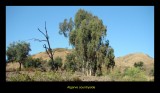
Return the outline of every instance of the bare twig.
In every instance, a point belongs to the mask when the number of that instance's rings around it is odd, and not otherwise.
[[[39,41],[40,42],[44,41],[47,42],[47,40],[44,40],[34,39],[34,41]]]
[[[34,38],[30,39],[27,40],[32,40],[42,42],[43,41],[47,42],[47,40],[42,40]]]
[[[38,29],[46,38],[46,35],[38,28]]]

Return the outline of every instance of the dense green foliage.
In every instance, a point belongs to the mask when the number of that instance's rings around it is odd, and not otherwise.
[[[8,62],[14,62],[12,61],[19,62],[20,65],[19,70],[21,70],[21,64],[25,61],[29,54],[29,51],[31,51],[30,46],[30,44],[23,41],[18,41],[20,42],[14,42],[10,44],[7,48],[6,54],[8,59]]]
[[[141,68],[132,67],[128,67],[130,68],[125,68],[124,72],[123,70],[122,72],[121,70],[117,68],[112,71],[109,75],[110,76],[112,81],[147,81],[147,79],[150,80],[146,77],[150,77],[146,75],[144,70],[139,69]]]
[[[149,75],[154,76],[154,69],[153,67],[150,71]]]
[[[59,70],[57,69],[62,67],[62,58],[60,57],[56,57],[54,60],[54,64],[55,70]],[[49,61],[49,66],[53,65],[52,64],[52,61],[50,59]]]
[[[129,68],[125,70],[123,80],[130,81],[146,81],[147,79],[146,75],[145,75],[144,71],[139,68],[138,68],[132,67],[134,68]]]
[[[56,70],[59,70],[57,69],[62,67],[62,58],[61,57],[57,57],[54,59]]]
[[[24,67],[27,68],[32,67],[36,68],[41,67],[41,65],[43,61],[41,58],[37,58],[35,59],[31,57],[28,57],[23,64]]]
[[[77,69],[75,55],[73,54],[68,54],[66,57],[66,62],[64,66],[65,69],[68,70],[75,71]]]
[[[141,62],[138,62],[134,63],[134,67],[142,69],[142,68],[144,64],[144,63],[140,61]]]
[[[65,37],[69,37],[69,43],[75,48],[76,60],[79,62],[76,62],[77,66],[77,68],[81,68],[81,71],[88,75],[95,75],[96,71],[100,72],[101,74],[101,67],[102,63],[105,63],[107,68],[108,69],[113,68],[115,63],[114,62],[114,52],[113,47],[112,49],[110,45],[109,47],[109,40],[107,40],[105,39],[107,31],[107,30],[106,26],[103,25],[103,21],[101,20],[96,16],[95,16],[88,12],[82,9],[81,9],[76,13],[75,18],[73,23],[72,19],[71,17],[69,21],[68,22],[66,18],[61,24],[60,22],[59,26],[60,30],[59,33],[64,35]]]

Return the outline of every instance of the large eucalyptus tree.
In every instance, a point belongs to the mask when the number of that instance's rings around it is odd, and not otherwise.
[[[74,48],[76,53],[76,57],[79,61],[79,66],[81,66],[81,71],[88,75],[95,75],[96,71],[101,71],[101,64],[106,61],[104,60],[110,56],[108,54],[112,55],[111,54],[106,52],[111,49],[109,49],[109,42],[104,42],[106,41],[105,39],[107,31],[107,29],[105,25],[103,25],[103,21],[101,20],[96,16],[95,16],[88,12],[82,9],[79,9],[75,16],[74,22],[73,22],[71,17],[68,22],[65,18],[63,22],[59,24],[59,32],[62,36],[62,33],[65,37],[69,37],[69,42],[73,47]],[[114,51],[112,51],[113,56],[114,55]],[[112,62],[114,60],[113,58]],[[108,62],[107,66],[109,64]],[[110,67],[109,65],[108,67]]]

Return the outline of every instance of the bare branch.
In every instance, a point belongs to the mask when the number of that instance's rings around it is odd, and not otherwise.
[[[40,42],[44,41],[47,42],[47,40],[42,40],[36,39],[33,41],[39,41]]]
[[[48,36],[48,34],[46,26],[46,20],[45,23],[45,28],[46,34],[46,38],[50,38]]]
[[[46,38],[46,35],[38,28],[38,29]]]
[[[45,49],[50,58],[51,58],[51,56],[47,50],[48,48],[47,49],[46,44],[43,45],[43,46]]]
[[[34,41],[39,41],[40,42],[44,41],[47,42],[47,40],[44,40],[34,39]]]
[[[45,22],[45,29],[47,33],[46,24],[46,20]]]
[[[44,44],[43,47],[47,49],[48,49],[46,46],[46,44]]]
[[[31,39],[29,39],[25,41],[32,40],[42,42],[43,41],[47,42],[47,40],[42,40],[34,38]]]

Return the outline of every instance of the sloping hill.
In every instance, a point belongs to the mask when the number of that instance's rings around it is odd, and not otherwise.
[[[135,62],[139,62],[140,61],[144,62],[145,65],[149,65],[154,63],[154,59],[147,55],[148,54],[140,53],[131,53],[133,54],[129,54],[125,56],[121,57],[115,58],[115,60],[118,66],[119,65],[121,64],[119,63],[125,64],[129,66],[132,66]]]
[[[142,61],[144,65],[144,67],[146,70],[150,70],[150,69],[154,68],[154,59],[148,55],[143,53],[131,53],[133,54],[129,54],[125,56],[116,58],[115,57],[116,67],[124,68],[129,67],[133,67],[134,65],[134,63]]]
[[[115,59],[116,67],[130,67],[134,66],[135,61],[136,62],[140,62],[141,61],[143,62],[145,67],[149,68],[154,67],[154,59],[149,56],[149,55],[142,53],[131,53],[133,54],[128,54],[128,55],[116,58]],[[54,58],[58,57],[58,56],[62,58],[62,59],[64,63],[65,59],[66,55],[72,52],[72,50],[61,48],[55,48],[57,49],[53,49]],[[45,60],[49,60],[49,58],[46,52],[41,52],[32,56],[34,58],[41,58]]]
[[[53,49],[53,56],[54,58],[58,57],[58,56],[62,58],[63,62],[65,61],[66,55],[72,52],[72,50],[71,49],[57,48],[55,49]],[[49,60],[50,59],[47,54],[46,52],[41,52],[32,56],[34,58],[42,58],[44,60]]]

